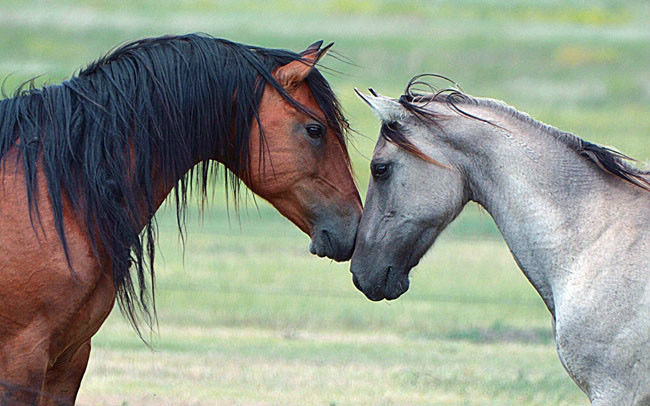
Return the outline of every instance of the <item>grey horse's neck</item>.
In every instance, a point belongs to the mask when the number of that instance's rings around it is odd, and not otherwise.
[[[537,290],[554,316],[557,297],[562,294],[564,285],[579,279],[588,279],[590,272],[616,267],[616,261],[611,261],[600,250],[606,249],[611,255],[631,248],[642,238],[636,231],[635,222],[643,221],[643,212],[650,210],[650,194],[641,188],[603,171],[595,164],[574,150],[549,129],[527,121],[496,114],[491,116],[483,111],[480,115],[499,125],[494,126],[464,117],[458,120],[472,120],[465,127],[463,139],[473,144],[467,146],[464,161],[472,200],[482,205],[494,219],[519,266]],[[644,266],[641,258],[638,266]]]

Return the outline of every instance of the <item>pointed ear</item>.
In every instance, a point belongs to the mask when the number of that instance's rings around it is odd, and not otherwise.
[[[354,90],[359,97],[367,104],[369,105],[377,117],[382,121],[386,122],[395,121],[399,121],[405,118],[408,114],[402,105],[398,101],[377,93],[372,89],[368,89],[371,94],[367,95],[362,94],[356,87]]]
[[[398,101],[376,93],[372,88],[368,89],[371,94],[367,95],[362,94],[356,87],[354,90],[359,97],[368,105],[383,123],[389,123],[394,121],[398,122],[405,119],[409,114],[403,106]],[[451,169],[450,167],[430,157],[423,152],[407,137],[402,134],[398,131],[392,134],[381,132],[384,138],[423,160],[446,169]]]
[[[326,52],[332,47],[333,43],[329,44],[323,48],[321,48],[323,41],[317,41],[300,53],[301,58],[293,61],[276,69],[273,75],[278,82],[285,88],[290,89],[294,87],[306,78],[314,67]]]
[[[319,51],[324,41],[320,40],[319,40],[308,46],[305,50],[300,53],[301,57],[311,53]]]

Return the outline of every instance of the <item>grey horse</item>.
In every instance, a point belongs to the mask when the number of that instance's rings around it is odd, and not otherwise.
[[[370,89],[371,95],[358,93],[380,118],[382,126],[371,163],[371,178],[351,265],[355,285],[371,300],[396,299],[409,288],[408,275],[445,227],[457,216],[468,201],[474,201],[486,209],[495,221],[521,270],[539,293],[551,313],[558,354],[565,369],[595,406],[650,405],[650,173],[626,164],[627,156],[546,125],[498,101],[473,97],[455,89],[429,94],[415,93],[412,85],[423,82],[417,76],[409,84],[405,93],[397,100],[379,95]]]

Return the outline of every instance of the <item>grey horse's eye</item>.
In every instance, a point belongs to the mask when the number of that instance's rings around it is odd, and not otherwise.
[[[371,166],[371,172],[372,176],[376,179],[382,178],[387,176],[389,169],[390,165],[386,163],[372,163]]]

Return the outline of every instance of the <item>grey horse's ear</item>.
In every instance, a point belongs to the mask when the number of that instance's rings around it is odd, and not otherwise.
[[[410,114],[406,108],[396,100],[376,93],[372,88],[368,89],[371,95],[365,95],[355,88],[354,90],[363,101],[370,106],[373,111],[382,122],[398,122],[402,121]],[[423,152],[408,138],[398,132],[393,136],[384,133],[384,138],[423,160],[446,169],[450,169],[449,167],[430,157]]]
[[[362,94],[356,87],[355,90],[356,94],[367,104],[368,104],[379,119],[385,122],[396,121],[401,121],[406,117],[408,113],[404,107],[396,100],[376,93],[372,88],[368,89],[371,94],[367,95]]]

